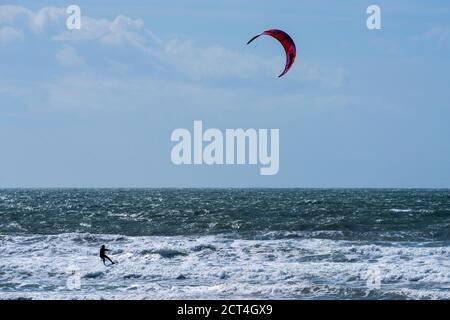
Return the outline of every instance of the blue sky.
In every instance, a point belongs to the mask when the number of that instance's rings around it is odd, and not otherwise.
[[[450,4],[445,1],[240,1],[221,1],[31,1],[1,1],[0,6],[0,187],[450,187],[450,21]],[[274,176],[260,176],[258,166],[174,166],[170,159],[171,148],[170,133],[177,128],[192,128],[194,120],[202,120],[205,128],[280,128],[280,172]],[[254,45],[244,46],[250,37],[270,27],[286,30],[296,41],[298,52],[296,63],[284,78],[276,78],[284,66],[284,52],[274,39],[262,38]],[[82,13],[82,30],[67,31],[65,8],[71,4],[80,5]],[[369,31],[366,27],[366,7],[377,3],[382,9],[382,30]]]

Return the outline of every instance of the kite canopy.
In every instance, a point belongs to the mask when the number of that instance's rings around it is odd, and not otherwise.
[[[294,42],[288,34],[281,30],[273,29],[269,29],[271,30],[267,30],[260,34],[255,36],[248,41],[247,45],[262,35],[267,35],[272,37],[278,40],[282,45],[285,51],[286,55],[286,63],[285,68],[281,74],[277,77],[281,77],[287,73],[293,64],[295,60],[296,56],[296,47]]]

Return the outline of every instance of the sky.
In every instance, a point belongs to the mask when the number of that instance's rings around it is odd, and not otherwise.
[[[0,187],[348,187],[449,188],[450,182],[450,3],[446,1],[399,0],[395,1],[237,1],[233,0],[161,1],[0,1]],[[248,165],[233,166],[173,165],[170,156],[174,143],[170,140],[171,132],[179,127],[193,131],[193,120],[201,120],[205,129],[276,128],[280,130],[280,167],[277,175],[261,177],[258,166]],[[296,63],[285,77],[277,78],[284,66],[284,49],[273,39],[263,37],[246,47],[246,42],[254,35],[271,28],[283,29],[296,41],[298,53]],[[68,30],[66,8],[73,3],[81,7],[82,23],[80,30]],[[372,4],[380,5],[382,30],[367,30],[367,7]]]

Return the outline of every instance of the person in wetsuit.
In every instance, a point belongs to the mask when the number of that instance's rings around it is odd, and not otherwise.
[[[106,265],[105,260],[107,259],[112,263],[110,264],[114,264],[116,263],[112,261],[105,253],[106,251],[110,251],[110,250],[105,248],[105,245],[102,245],[100,249],[100,257],[102,260],[104,264],[105,265]]]

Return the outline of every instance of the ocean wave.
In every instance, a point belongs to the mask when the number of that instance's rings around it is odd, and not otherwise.
[[[414,211],[411,209],[401,209],[393,208],[389,210],[389,211],[397,213],[406,213]]]
[[[0,299],[172,299],[176,298],[191,299],[241,298],[246,299],[334,299],[422,298],[449,299],[450,265],[447,258],[450,253],[450,242],[403,242],[381,241],[377,242],[334,240],[308,237],[249,239],[241,239],[226,235],[210,236],[185,236],[163,237],[154,236],[134,237],[120,235],[67,233],[58,235],[36,235],[20,236],[4,235],[0,237]],[[106,244],[111,250],[110,255],[118,264],[105,267],[97,254],[100,244]],[[80,281],[80,288],[69,288],[74,276]],[[373,287],[369,279],[375,275],[379,287]]]
[[[104,274],[106,273],[99,271],[95,272],[89,272],[83,275],[83,278],[90,279],[97,279],[102,277],[106,275]]]
[[[199,236],[233,234],[240,238],[254,239],[271,233],[278,237],[283,233],[293,237],[310,236],[339,240],[366,240],[419,241],[450,240],[448,228],[450,221],[450,190],[396,190],[386,189],[374,190],[330,189],[322,190],[310,189],[184,189],[180,190],[164,189],[104,190],[100,189],[40,190],[0,190],[0,234],[55,234],[88,232],[94,234],[122,234],[128,236]]]
[[[179,256],[185,256],[188,254],[187,253],[172,249],[157,249],[155,250],[145,250],[141,251],[141,254],[157,254],[163,258],[167,258],[170,259]]]

